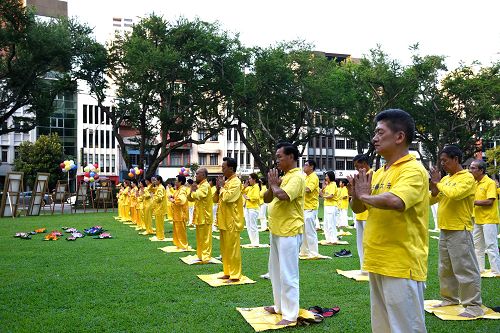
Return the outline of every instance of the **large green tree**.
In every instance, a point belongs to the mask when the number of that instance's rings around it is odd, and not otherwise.
[[[237,37],[221,30],[218,25],[197,20],[180,19],[175,22],[169,22],[153,14],[137,23],[131,34],[118,39],[111,48],[112,59],[114,59],[113,76],[118,89],[117,94],[119,111],[124,120],[139,132],[138,143],[140,154],[140,164],[149,155],[150,164],[146,174],[151,175],[155,173],[158,166],[172,150],[185,144],[197,144],[206,142],[210,136],[217,134],[232,121],[226,108],[235,88],[235,84],[241,76],[246,54]],[[193,137],[193,130],[206,134],[199,137]]]
[[[81,39],[92,31],[72,20],[63,19],[47,21],[36,20],[33,10],[22,7],[22,2],[17,0],[2,0],[0,6],[0,123],[4,124],[0,129],[0,135],[14,131],[28,132],[52,114],[54,110],[54,100],[57,94],[75,91],[76,83],[73,73],[75,59],[81,54]],[[20,109],[24,110],[23,116],[15,113]],[[7,125],[7,120],[12,117],[13,121],[11,125]]]
[[[33,187],[37,172],[43,172],[50,173],[49,188],[55,188],[56,181],[62,178],[63,174],[59,165],[65,158],[62,145],[59,137],[56,132],[49,135],[41,135],[35,143],[27,141],[21,143],[19,147],[19,155],[14,161],[14,170],[24,172],[24,178],[25,184],[33,189]]]
[[[313,52],[311,46],[299,41],[282,43],[266,48],[255,48],[252,53],[252,60],[245,75],[239,83],[236,95],[231,106],[236,118],[233,124],[261,172],[266,173],[273,165],[275,146],[279,141],[287,141],[295,145],[304,147],[310,139],[328,127],[326,114],[331,112],[332,106],[330,97],[331,89],[325,80],[325,75],[333,64],[326,59],[324,55]]]

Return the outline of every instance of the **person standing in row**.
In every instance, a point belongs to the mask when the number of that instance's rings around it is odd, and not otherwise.
[[[154,191],[153,186],[151,181],[152,179],[148,177],[144,180],[146,185],[144,189],[143,200],[144,219],[144,223],[145,231],[139,234],[146,235],[153,235],[154,233],[152,224],[153,206],[152,200],[153,202]]]
[[[262,178],[261,180],[260,178],[261,186],[260,196],[259,205],[260,203],[259,210],[260,230],[261,231],[266,231],[268,230],[267,219],[267,212],[268,204],[264,202],[263,198],[264,194],[267,190],[267,180],[266,178]]]
[[[188,245],[186,223],[187,219],[186,218],[187,209],[186,211],[188,191],[186,187],[184,186],[186,182],[186,177],[182,175],[176,175],[177,179],[175,183],[175,189],[174,193],[170,196],[169,200],[171,203],[172,210],[173,230],[173,242],[175,246],[179,249],[185,250],[188,249]]]
[[[196,172],[196,183],[191,184],[191,190],[188,196],[188,200],[194,202],[193,223],[196,227],[197,252],[198,260],[202,262],[208,262],[212,257],[212,225],[213,221],[212,214],[212,209],[213,201],[212,192],[209,183],[207,182],[208,172],[207,168],[199,168]]]
[[[260,187],[260,182],[256,173],[251,173],[248,181],[248,185],[244,194],[243,193],[243,197],[246,201],[246,219],[245,219],[248,235],[252,246],[259,246],[259,231],[257,221],[259,213]]]
[[[386,160],[386,164],[374,173],[368,173],[361,169],[358,174],[348,178],[352,188],[351,206],[356,215],[368,209],[369,213],[364,236],[364,256],[363,269],[369,273],[372,332],[381,333],[392,332],[419,333],[426,332],[424,304],[424,291],[427,274],[428,244],[429,184],[427,171],[408,150],[415,134],[415,122],[409,114],[399,109],[391,109],[380,112],[375,118],[376,126],[372,141],[377,153]]]
[[[500,278],[500,258],[498,246],[498,240],[497,236],[498,232],[499,217],[496,184],[486,173],[486,162],[479,160],[474,160],[471,164],[469,169],[476,181],[477,188],[475,193],[474,210],[475,221],[473,235],[475,251],[479,266],[480,272],[485,272],[485,252],[487,253],[492,273],[496,276]]]
[[[368,209],[363,212],[355,215],[356,236],[357,248],[360,264],[361,273],[367,276],[367,272],[363,271],[363,260],[364,256],[363,241],[364,233],[366,222],[368,218]],[[366,174],[373,173],[369,165],[369,160],[367,155],[363,154],[359,154],[353,158],[354,166],[358,173],[363,169]]]
[[[236,282],[240,280],[242,276],[242,266],[240,244],[240,234],[244,226],[242,187],[240,179],[236,176],[237,164],[235,159],[228,157],[223,157],[222,170],[223,176],[217,177],[217,190],[213,200],[218,203],[217,219],[220,232],[220,250],[223,262],[223,275],[219,278],[226,279],[226,283]]]
[[[165,205],[165,200],[164,200],[166,193],[165,189],[162,183],[162,177],[158,175],[157,177],[152,177],[152,181],[155,188],[153,199],[153,213],[155,217],[156,233],[156,240],[161,241],[165,239],[164,230],[164,220],[166,208]]]
[[[318,248],[318,239],[315,222],[316,220],[319,204],[319,179],[315,172],[316,164],[313,160],[308,160],[304,163],[303,170],[306,175],[305,180],[304,218],[304,236],[300,251],[300,255],[306,257],[313,258],[317,257],[319,253]]]
[[[336,223],[338,214],[337,215],[338,203],[338,192],[337,187],[335,181],[335,173],[332,171],[328,171],[325,176],[323,187],[320,191],[320,195],[324,198],[324,207],[323,228],[326,240],[326,242],[333,244],[338,243],[338,235]]]
[[[341,232],[345,231],[341,228],[348,226],[348,217],[349,197],[348,190],[346,186],[346,181],[340,179],[339,183],[338,194],[338,221],[337,226]]]
[[[269,258],[269,272],[273,292],[274,306],[265,307],[266,312],[282,314],[282,319],[276,325],[287,325],[296,323],[299,311],[299,252],[302,241],[302,236],[304,228],[304,204],[305,182],[304,178],[297,166],[299,155],[298,148],[288,143],[279,143],[277,147],[276,156],[277,168],[284,173],[283,177],[279,177],[278,169],[269,170],[268,179],[269,188],[264,196],[264,201],[269,203],[269,218],[270,240],[271,244]]]

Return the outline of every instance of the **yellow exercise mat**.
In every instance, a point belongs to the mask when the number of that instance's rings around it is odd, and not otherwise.
[[[482,318],[487,319],[500,319],[500,313],[495,312],[491,309],[486,307],[483,304],[482,308],[484,312],[483,316],[472,318],[462,317],[458,315],[466,309],[461,305],[455,305],[440,307],[432,307],[442,302],[441,300],[425,300],[424,303],[424,310],[430,313],[434,313],[437,317],[443,320],[473,320]]]
[[[219,279],[218,277],[224,275],[222,274],[224,273],[220,272],[218,273],[206,275],[197,275],[200,279],[208,284],[213,287],[217,287],[224,286],[233,285],[252,284],[257,282],[253,280],[252,280],[245,276],[242,276],[240,280],[236,282],[226,283],[224,282],[228,280],[223,279]]]
[[[352,233],[348,231],[343,231],[345,232],[338,232],[338,236],[351,236],[352,234]]]
[[[365,282],[369,281],[369,276],[367,275],[363,275],[360,270],[355,270],[345,271],[338,269],[336,270],[338,274],[357,281],[361,281]]]
[[[437,236],[432,236],[431,234],[430,238],[438,240],[441,239]]]
[[[256,248],[270,248],[270,245],[268,244],[260,244],[256,245],[248,244],[244,244],[240,246],[243,248],[251,249]]]
[[[481,273],[481,277],[484,278],[496,278],[494,277],[500,278],[500,275],[496,275],[492,273],[491,269],[488,269]]]
[[[169,242],[173,241],[173,238],[165,238],[161,240],[159,239],[155,236],[151,237],[148,239],[153,242],[166,242],[171,241]]]
[[[321,245],[327,246],[342,245],[348,245],[350,244],[346,241],[339,240],[335,243],[330,243],[325,240],[320,240],[318,243]]]
[[[180,249],[176,247],[178,246],[173,245],[172,246],[168,246],[160,248],[157,248],[160,250],[167,253],[171,253],[188,252],[193,252],[196,250],[192,249],[194,248],[188,247],[188,249]]]
[[[299,259],[302,260],[313,260],[328,259],[332,259],[332,257],[319,254],[318,255],[313,257],[305,256],[300,256],[299,254]]]
[[[134,225],[136,224],[130,221],[126,221],[122,223],[125,225],[130,225],[134,224]]]
[[[268,312],[262,307],[258,307],[256,308],[236,308],[238,312],[240,312],[244,319],[251,325],[253,329],[257,332],[274,329],[279,329],[290,326],[296,326],[296,323],[288,325],[275,325],[282,320],[282,314],[272,314]],[[314,314],[307,310],[303,309],[299,309],[299,317],[306,319],[314,319]]]
[[[346,226],[343,228],[350,229],[357,229],[353,226],[348,225],[350,226]]]
[[[220,240],[220,236],[216,235],[212,235],[213,238]],[[244,238],[240,237],[240,241],[241,240]]]
[[[185,257],[180,257],[179,259],[185,263],[189,265],[198,264],[221,264],[223,263],[219,260],[215,258],[211,258],[208,262],[204,262],[200,261],[197,255],[189,255]]]

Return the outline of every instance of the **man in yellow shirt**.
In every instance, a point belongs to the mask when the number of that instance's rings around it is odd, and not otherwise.
[[[164,218],[166,210],[166,204],[165,199],[166,192],[163,183],[162,176],[158,175],[156,177],[152,177],[152,181],[155,188],[152,202],[153,206],[153,215],[155,216],[156,236],[149,238],[152,240],[157,240],[162,241],[165,239],[164,226]]]
[[[376,126],[373,141],[376,152],[386,160],[386,164],[374,173],[368,173],[363,169],[356,175],[348,178],[353,188],[351,206],[356,215],[368,209],[369,213],[363,240],[364,250],[363,270],[369,272],[372,332],[426,332],[424,310],[424,299],[423,295],[427,273],[428,243],[428,218],[429,206],[428,191],[429,185],[427,172],[420,162],[409,152],[409,146],[414,137],[415,125],[413,118],[407,112],[397,109],[390,109],[379,113],[375,118]]]
[[[265,308],[267,312],[282,314],[282,320],[275,325],[289,325],[297,321],[299,310],[299,254],[304,226],[304,204],[305,180],[297,165],[299,154],[297,147],[287,143],[279,143],[277,147],[276,156],[277,168],[284,173],[283,177],[279,177],[278,169],[271,169],[268,174],[268,189],[264,196],[264,201],[269,203],[269,219],[270,241],[271,245],[269,257],[269,273],[273,291],[274,305]]]
[[[240,179],[236,175],[237,163],[235,159],[228,157],[223,157],[222,170],[223,176],[217,177],[217,190],[214,197],[214,202],[218,202],[217,220],[220,233],[220,251],[223,263],[223,275],[218,278],[227,280],[225,282],[229,283],[239,281],[242,276],[242,266],[240,246],[240,234],[244,226],[242,187]]]
[[[199,168],[196,172],[196,183],[191,184],[191,191],[188,196],[188,201],[194,201],[195,203],[193,214],[193,223],[196,227],[197,253],[198,259],[203,262],[207,262],[211,260],[212,246],[212,225],[213,221],[212,214],[212,203],[213,205],[212,192],[209,183],[207,182],[208,170],[205,168]]]
[[[359,258],[360,264],[361,273],[365,275],[368,273],[362,270],[363,264],[364,253],[363,244],[363,239],[365,227],[368,216],[368,209],[363,212],[355,215],[356,238],[357,246],[357,250]],[[353,159],[355,169],[359,172],[363,169],[367,174],[372,172],[372,171],[369,165],[369,159],[367,155],[363,154],[357,154]]]
[[[314,160],[308,160],[304,163],[303,170],[306,175],[305,180],[304,216],[304,233],[303,240],[300,251],[300,255],[303,256],[313,258],[318,256],[318,238],[315,224],[319,203],[319,178],[315,172],[316,164]]]
[[[471,164],[469,169],[476,181],[477,190],[475,194],[474,209],[475,223],[473,233],[475,252],[481,273],[485,270],[485,252],[487,253],[492,273],[500,278],[500,257],[498,247],[498,237],[497,239],[499,221],[498,204],[495,181],[490,178],[486,174],[486,162],[479,160],[475,160]]]
[[[473,237],[471,232],[473,228],[473,205],[475,192],[475,183],[473,175],[461,167],[462,152],[456,145],[450,145],[443,148],[439,155],[441,166],[448,175],[441,179],[440,170],[432,169],[431,174],[431,192],[432,196],[431,203],[439,201],[438,214],[438,221],[440,230],[439,249],[439,266],[440,294],[444,301],[436,306],[444,306],[460,304],[467,309],[459,315],[465,317],[475,317],[483,315],[481,293],[481,278],[478,263],[474,251]]]
[[[175,190],[173,194],[169,196],[169,200],[171,203],[172,210],[173,230],[173,242],[176,247],[184,250],[188,249],[188,245],[186,224],[187,220],[185,216],[187,212],[187,201],[188,191],[185,185],[186,181],[186,177],[182,175],[177,175],[177,180],[175,183]]]

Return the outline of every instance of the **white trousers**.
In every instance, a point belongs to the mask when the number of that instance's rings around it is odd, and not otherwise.
[[[218,204],[214,203],[213,206],[212,210],[213,218],[212,231],[216,231],[218,230],[217,225],[218,225],[216,220],[217,218],[216,214],[217,212]]]
[[[424,296],[425,283],[408,279],[390,277],[372,273],[369,274],[371,313],[371,320],[372,332],[377,333],[419,333],[426,332],[424,309]]]
[[[359,254],[360,267],[361,271],[362,271],[364,255],[363,240],[364,231],[365,227],[366,221],[360,220],[356,220],[355,224],[356,228],[356,237],[358,256]]]
[[[498,247],[498,240],[497,236],[498,232],[498,224],[475,224],[474,226],[473,235],[475,251],[476,256],[478,261],[480,272],[483,272],[485,269],[485,252],[487,252],[491,270],[493,274],[500,275],[500,257]]]
[[[438,209],[438,203],[434,203],[436,204],[430,206],[434,222],[434,226],[433,230],[439,230],[438,225],[438,217],[437,213]]]
[[[257,222],[259,212],[258,208],[247,208],[246,211],[247,212],[245,222],[246,220],[246,226],[251,245],[258,245],[259,243],[259,232]]]
[[[304,227],[305,231],[302,244],[300,250],[301,255],[313,258],[318,256],[318,239],[315,224],[317,214],[317,210],[304,210]]]
[[[189,218],[189,225],[192,225],[193,224],[193,220],[194,206],[189,206],[188,210]]]
[[[265,203],[261,205],[260,204],[259,215],[258,219],[259,218],[261,225],[261,226],[260,230],[264,231],[268,229],[267,222],[267,211],[268,205],[269,204]]]
[[[339,209],[339,213],[338,211],[339,217],[337,225],[339,227],[347,227],[348,225],[348,210],[346,209]]]
[[[324,206],[324,222],[323,226],[325,237],[327,242],[334,243],[338,241],[336,222],[337,211],[337,207],[335,206]]]
[[[321,229],[320,223],[319,221],[318,214],[316,214],[315,223],[315,228],[318,229],[316,230]]]
[[[302,240],[302,234],[289,237],[283,237],[270,234],[270,245],[271,243],[269,258],[269,273],[272,286],[274,302],[274,308],[276,313],[282,313],[282,319],[292,321],[296,321],[299,313],[299,250]]]

